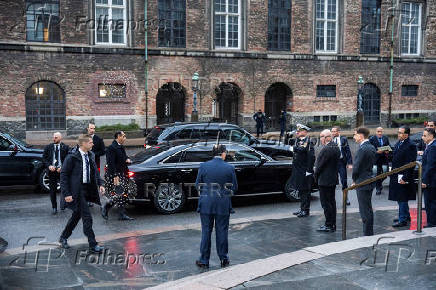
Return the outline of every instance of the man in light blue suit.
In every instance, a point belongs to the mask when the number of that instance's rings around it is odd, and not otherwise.
[[[226,157],[227,151],[225,145],[214,145],[213,150],[214,159],[201,164],[198,173],[196,181],[196,186],[200,194],[197,211],[200,213],[202,230],[202,236],[200,248],[201,256],[196,262],[196,265],[202,268],[208,268],[211,248],[211,236],[215,222],[216,242],[217,253],[221,261],[221,267],[225,267],[229,265],[228,250],[228,233],[230,213],[233,213],[231,201],[231,196],[237,189],[237,181],[234,167],[224,161]]]

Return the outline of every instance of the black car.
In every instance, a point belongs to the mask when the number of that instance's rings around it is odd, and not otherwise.
[[[34,148],[15,138],[5,133],[0,133],[0,185],[37,185],[45,192],[49,191],[48,179],[47,172],[44,168],[42,158],[43,150]]]
[[[212,148],[215,142],[200,142],[200,143],[180,145],[166,148],[157,146],[141,152],[132,159],[133,163],[129,167],[129,175],[137,186],[138,193],[133,203],[138,203],[144,201],[152,201],[159,212],[167,214],[178,212],[183,208],[187,199],[195,199],[199,197],[193,185],[196,179],[198,169],[201,162],[207,161],[212,158]],[[283,193],[291,200],[299,199],[298,192],[292,189],[288,181],[291,175],[292,165],[291,160],[276,160],[246,145],[239,143],[229,143],[224,143],[229,151],[226,161],[234,165],[236,170],[238,185],[236,196],[247,196]]]
[[[160,145],[176,146],[182,144],[188,144],[196,142],[209,141],[218,139],[245,144],[265,154],[274,158],[279,157],[292,157],[292,152],[290,146],[276,140],[259,140],[242,128],[234,124],[206,122],[202,123],[182,123],[180,122],[155,126],[146,136],[144,147],[149,148],[152,146],[162,146]]]

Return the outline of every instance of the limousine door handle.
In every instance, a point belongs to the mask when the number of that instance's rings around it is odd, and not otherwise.
[[[241,168],[235,168],[236,169],[234,170],[239,172],[243,169]]]
[[[185,172],[192,172],[192,169],[183,169],[180,171]]]

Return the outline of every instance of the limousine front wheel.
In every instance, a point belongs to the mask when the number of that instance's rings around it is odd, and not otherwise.
[[[172,183],[161,183],[155,192],[154,197],[154,205],[158,211],[164,214],[170,214],[178,212],[183,208],[186,200],[186,198],[180,185]]]

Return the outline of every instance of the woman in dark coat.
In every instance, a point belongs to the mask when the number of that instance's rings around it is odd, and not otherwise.
[[[393,174],[390,178],[389,191],[389,200],[397,201],[399,205],[399,217],[398,222],[392,225],[396,227],[407,225],[407,221],[410,220],[410,216],[408,204],[408,200],[416,200],[416,186],[414,183],[414,168],[411,168],[397,174]],[[398,168],[416,160],[417,154],[416,145],[411,142],[409,138],[410,129],[406,127],[400,127],[398,133],[398,141],[394,147],[392,163],[392,169]],[[400,174],[401,180],[398,177]]]

